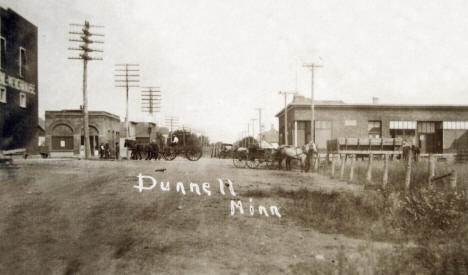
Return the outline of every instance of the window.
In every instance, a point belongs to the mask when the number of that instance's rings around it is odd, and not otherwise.
[[[401,138],[404,140],[410,141],[413,140],[416,135],[417,123],[416,121],[390,121],[390,135],[394,138]]]
[[[24,77],[24,73],[26,68],[27,63],[26,62],[26,49],[20,47],[19,56],[19,75],[20,77]]]
[[[368,121],[368,134],[369,138],[380,138],[381,136],[381,121]]]
[[[428,134],[435,133],[436,129],[436,124],[435,122],[421,121],[419,121],[417,126],[418,133],[423,134]]]
[[[20,107],[25,108],[26,108],[26,94],[24,93],[20,93],[19,96],[20,96],[20,100],[19,103]]]
[[[417,125],[416,121],[390,121],[390,129],[416,129],[416,125]]]
[[[0,87],[0,102],[3,103],[7,103],[6,88],[7,87]]]
[[[6,40],[2,37],[0,37],[0,69],[4,69],[6,65]]]
[[[448,130],[468,130],[468,121],[444,121],[443,124],[443,129]]]
[[[345,120],[344,125],[347,126],[355,126],[357,125],[357,121],[355,120]]]

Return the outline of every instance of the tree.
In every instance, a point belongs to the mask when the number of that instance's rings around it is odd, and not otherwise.
[[[199,141],[202,146],[209,146],[210,144],[210,142],[209,137],[202,135],[201,134],[198,138]]]
[[[258,142],[254,137],[250,136],[246,137],[244,137],[244,138],[235,142],[235,145],[238,147],[243,147],[247,148],[253,146],[259,146]]]

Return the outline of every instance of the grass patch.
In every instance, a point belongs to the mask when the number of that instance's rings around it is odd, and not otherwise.
[[[468,263],[468,225],[466,221],[468,217],[468,205],[466,196],[462,193],[445,192],[426,188],[421,189],[406,193],[383,191],[368,191],[357,194],[346,192],[334,192],[312,191],[305,189],[290,191],[279,189],[271,190],[271,195],[288,199],[285,215],[294,219],[302,226],[314,228],[323,233],[332,233],[376,241],[392,242],[400,245],[392,252],[375,250],[370,248],[366,250],[369,255],[361,257],[367,259],[370,254],[376,259],[371,263],[364,263],[354,264],[349,262],[345,270],[352,272],[346,274],[362,274],[362,266],[368,266],[373,274],[425,273],[433,270],[437,274],[465,274]],[[416,243],[416,247],[405,247],[403,244],[409,241]]]

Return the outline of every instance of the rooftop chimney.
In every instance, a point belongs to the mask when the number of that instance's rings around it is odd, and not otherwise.
[[[379,98],[377,97],[372,97],[372,103],[376,105],[379,104]]]

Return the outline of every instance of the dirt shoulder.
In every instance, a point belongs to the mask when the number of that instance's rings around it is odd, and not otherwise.
[[[267,191],[279,187],[289,190],[298,190],[302,188],[325,191],[362,192],[359,187],[329,180],[317,175],[261,170],[237,169],[227,160],[202,159],[196,163],[176,158],[173,162],[160,161],[156,162],[134,161],[121,162],[109,161],[22,161],[15,177],[6,177],[0,186],[0,229],[2,237],[0,257],[0,272],[12,274],[42,273],[119,274],[126,273],[199,274],[318,274],[333,272],[338,269],[339,258],[345,256],[348,260],[361,261],[363,266],[373,258],[365,255],[376,249],[391,249],[391,244],[347,237],[340,234],[324,234],[302,225],[286,214],[292,210],[285,197],[252,197],[252,203],[258,210],[258,205],[277,206],[282,218],[249,213],[250,196],[242,195],[254,190]],[[154,189],[140,192],[133,186],[138,184],[138,173],[152,176],[159,181],[170,182],[171,191],[162,191],[159,185]],[[190,181],[201,186],[204,181],[210,183],[212,196],[192,194],[188,189]],[[237,196],[219,194],[218,178],[232,180]],[[245,213],[231,216],[231,199],[243,202]],[[179,181],[183,182],[187,191],[186,196],[176,192],[175,183]],[[154,172],[160,168],[167,168],[165,173]]]

